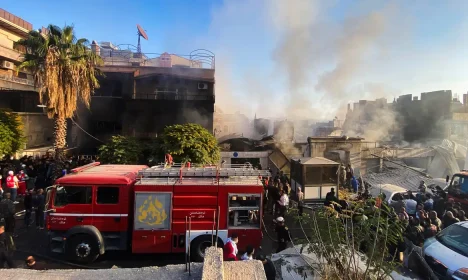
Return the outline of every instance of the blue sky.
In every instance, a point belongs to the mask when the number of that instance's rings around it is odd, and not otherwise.
[[[2,8],[30,22],[37,28],[50,23],[58,25],[74,24],[78,36],[99,41],[110,41],[116,44],[137,44],[136,23],[143,25],[150,39],[141,43],[143,51],[149,53],[171,52],[185,55],[198,48],[206,48],[216,53],[216,103],[225,111],[241,111],[250,116],[274,116],[293,115],[300,117],[328,118],[354,100],[386,97],[390,100],[401,94],[416,93],[447,88],[460,95],[468,91],[468,2],[463,0],[392,1],[382,0],[329,0],[325,1],[303,0],[158,0],[149,1],[103,0],[61,1],[3,0]]]

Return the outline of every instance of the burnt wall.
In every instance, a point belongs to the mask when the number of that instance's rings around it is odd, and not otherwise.
[[[123,116],[123,133],[128,135],[143,136],[146,134],[153,134],[162,132],[165,127],[172,124],[197,123],[201,125],[211,132],[213,129],[213,121],[214,103],[210,101],[182,101],[160,100],[133,100],[125,103],[125,112]]]

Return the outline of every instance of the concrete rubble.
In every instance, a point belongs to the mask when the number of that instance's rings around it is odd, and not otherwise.
[[[110,279],[114,280],[125,279],[140,279],[145,280],[149,279],[168,280],[176,280],[201,279],[203,264],[199,263],[191,263],[191,277],[185,270],[185,265],[170,265],[162,267],[147,267],[143,268],[119,269],[85,270],[59,270],[37,271],[22,269],[4,269],[0,270],[0,279],[5,280],[32,280],[63,280],[67,279],[74,280],[99,280]]]
[[[32,279],[37,280],[99,280],[110,279],[114,280],[125,279],[140,279],[145,280],[149,279],[168,280],[232,280],[245,279],[266,280],[266,276],[261,262],[256,260],[250,261],[223,262],[223,254],[221,248],[209,247],[206,251],[205,259],[204,263],[191,263],[191,276],[185,269],[185,265],[170,265],[162,267],[126,268],[116,268],[97,270],[54,270],[40,271],[21,269],[0,269],[0,279],[5,280],[28,280]]]
[[[232,280],[245,279],[266,280],[266,275],[261,262],[257,260],[247,261],[239,261],[223,262],[223,254],[220,248],[211,247],[206,249],[202,280]]]

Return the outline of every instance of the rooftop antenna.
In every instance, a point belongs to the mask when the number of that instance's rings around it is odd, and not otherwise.
[[[148,37],[144,29],[138,24],[137,23],[138,37],[138,42],[137,49],[137,53],[141,54],[141,49],[140,38],[142,37],[146,40],[148,40]]]

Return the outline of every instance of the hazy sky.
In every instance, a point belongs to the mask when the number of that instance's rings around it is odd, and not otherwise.
[[[450,89],[460,96],[468,91],[468,0],[416,0],[412,1],[402,0],[389,1],[377,0],[320,0],[170,0],[152,1],[100,0],[63,1],[2,0],[2,8],[32,23],[35,29],[50,23],[58,25],[74,24],[78,36],[98,41],[110,41],[116,44],[137,44],[136,23],[143,25],[150,39],[141,43],[143,52],[187,54],[201,47],[216,53],[216,103],[225,111],[240,111],[250,116],[286,116],[301,118],[331,118],[349,102],[386,97],[390,100],[401,94],[417,94],[428,91]]]

